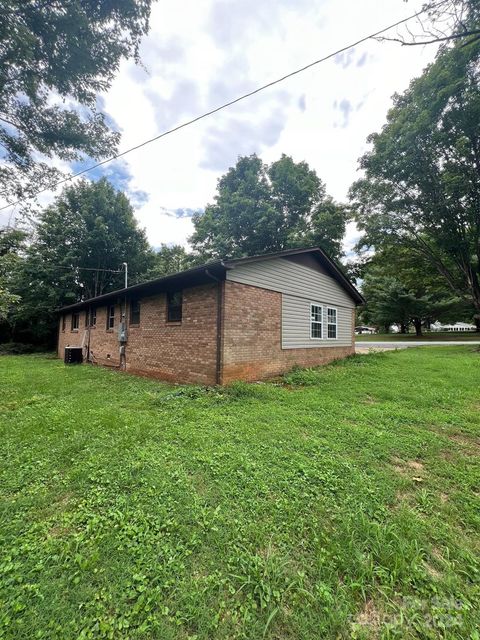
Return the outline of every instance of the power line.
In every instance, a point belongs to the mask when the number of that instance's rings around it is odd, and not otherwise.
[[[82,270],[99,272],[120,273],[124,273],[124,270],[117,270],[98,268],[88,268],[84,267],[70,266],[56,265],[48,264],[47,266],[52,268],[67,269],[73,271],[78,270]]]
[[[75,178],[128,154],[177,131],[244,100],[307,70],[340,54],[371,39],[374,39],[387,31],[407,22],[426,12],[428,8],[424,8],[419,11],[380,30],[364,37],[300,68],[255,89],[181,124],[122,152],[98,162],[80,171],[62,179],[50,186],[41,189],[31,196],[0,207],[0,211],[16,205],[31,199],[47,191],[55,190],[59,186]]]

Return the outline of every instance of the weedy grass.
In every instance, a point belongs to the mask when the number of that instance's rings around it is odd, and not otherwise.
[[[266,384],[235,384],[227,388],[177,387],[90,366],[65,367],[62,362],[38,356],[5,356],[0,358],[0,518],[0,638],[160,640],[402,638],[478,640],[480,589],[480,351],[468,346],[426,348],[358,356],[318,369],[293,371],[282,379]]]

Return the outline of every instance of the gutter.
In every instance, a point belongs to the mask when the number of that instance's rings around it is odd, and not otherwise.
[[[205,265],[191,268],[182,272],[172,274],[137,284],[124,288],[105,293],[96,297],[83,300],[55,309],[55,313],[61,313],[68,312],[75,309],[82,309],[89,305],[99,305],[110,299],[119,298],[137,292],[142,293],[142,290],[147,289],[151,287],[168,285],[178,279],[188,278],[197,274],[205,273],[210,268],[220,267],[227,268],[223,261],[218,260],[209,263]]]

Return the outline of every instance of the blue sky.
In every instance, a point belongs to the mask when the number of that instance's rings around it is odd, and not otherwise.
[[[436,50],[432,47],[402,47],[396,43],[370,41],[231,108],[128,155],[89,174],[93,180],[105,174],[117,187],[125,190],[133,202],[140,225],[145,227],[151,244],[179,242],[185,244],[192,227],[188,210],[202,209],[213,198],[218,178],[242,155],[256,152],[268,163],[287,153],[297,161],[306,160],[317,172],[334,198],[344,201],[351,183],[359,176],[357,159],[367,150],[366,136],[382,127],[394,92],[402,92],[432,59]],[[423,0],[202,0],[162,0],[153,6],[150,32],[141,45],[142,66],[124,62],[109,92],[99,98],[99,104],[122,134],[121,151],[254,88],[306,64],[420,9]],[[353,224],[349,229],[345,247],[349,248],[357,235]]]

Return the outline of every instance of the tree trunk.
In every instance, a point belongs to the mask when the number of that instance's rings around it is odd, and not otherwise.
[[[406,334],[407,332],[407,325],[405,323],[401,323],[400,326],[400,333],[402,334]]]
[[[415,329],[417,338],[422,336],[422,324],[421,319],[417,318],[415,318],[414,317],[413,322]]]
[[[474,309],[475,307],[474,321],[476,328],[476,332],[480,332],[480,262],[478,268],[478,272],[474,274],[472,291],[473,295]],[[477,259],[480,260],[480,253],[477,252]]]

